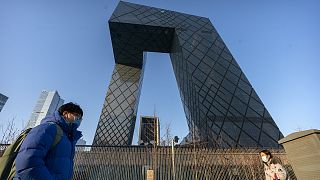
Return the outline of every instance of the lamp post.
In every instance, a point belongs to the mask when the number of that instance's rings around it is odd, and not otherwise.
[[[175,180],[175,167],[174,158],[175,160],[174,155],[174,146],[176,142],[177,144],[179,139],[178,136],[175,136],[172,140],[172,145],[171,143],[172,147],[172,168],[173,176],[173,180]]]

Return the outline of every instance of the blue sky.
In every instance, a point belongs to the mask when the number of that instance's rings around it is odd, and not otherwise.
[[[86,0],[67,0],[43,1],[38,0],[18,1],[0,0],[0,93],[7,95],[9,99],[0,114],[0,124],[4,125],[14,117],[18,128],[27,122],[38,98],[42,90],[57,90],[64,100],[76,102],[82,106],[85,114],[81,129],[88,144],[92,142],[107,89],[114,65],[114,61],[107,21],[119,1],[103,0],[90,1]],[[319,115],[320,87],[320,60],[320,33],[320,1],[276,0],[269,1],[205,0],[191,1],[181,0],[131,0],[130,2],[192,14],[209,18],[221,36],[283,133],[287,135],[298,130],[303,130],[312,128],[320,129]],[[153,115],[155,111],[160,118],[160,125],[171,123],[173,134],[182,137],[186,135],[188,131],[177,86],[168,54],[148,53],[148,57],[140,100],[138,115]],[[137,143],[137,128],[139,124],[137,120],[135,135],[133,143]]]

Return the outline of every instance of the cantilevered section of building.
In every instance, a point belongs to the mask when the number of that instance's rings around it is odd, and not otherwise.
[[[154,52],[169,53],[180,94],[190,133],[188,141],[200,143],[210,146],[233,147],[279,147],[277,141],[283,136],[276,124],[218,33],[208,18],[202,17],[120,1],[109,21],[109,25],[115,61],[115,65],[93,142],[94,145],[112,145],[116,146],[131,145],[136,118],[137,110],[142,83],[145,60],[144,52]]]

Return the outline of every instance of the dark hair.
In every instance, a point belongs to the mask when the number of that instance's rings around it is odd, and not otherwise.
[[[76,113],[80,115],[82,118],[83,114],[83,111],[80,106],[71,102],[67,103],[61,106],[58,110],[59,114],[62,115],[64,111],[66,111],[72,113]]]
[[[273,156],[269,150],[263,149],[265,150],[260,151],[260,154],[263,153],[270,156],[270,158],[273,158]]]

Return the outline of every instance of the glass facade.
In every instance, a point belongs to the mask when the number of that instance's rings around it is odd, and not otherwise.
[[[161,9],[144,6],[120,1],[109,21],[109,25],[116,65],[102,111],[94,141],[95,145],[131,145],[141,84],[144,64],[143,53],[148,51],[155,52],[170,53],[171,59],[190,133],[186,138],[184,142],[196,142],[205,144],[209,146],[232,147],[236,146],[243,147],[279,147],[277,141],[282,138],[282,134],[236,61],[228,49],[209,19],[202,17]],[[132,84],[128,78],[120,78],[133,69],[139,73],[135,82],[135,91],[126,91],[128,87],[127,83]],[[130,100],[130,96],[135,100],[128,116],[120,115],[126,113]],[[118,108],[123,101],[128,101],[128,105],[123,108]],[[121,67],[127,69],[122,73],[118,72]],[[116,96],[122,95],[120,101]],[[116,104],[111,103],[117,98]],[[125,91],[129,94],[124,96]],[[121,79],[119,83],[114,82]],[[121,139],[125,140],[120,143]],[[117,113],[113,112],[117,109]]]
[[[116,64],[114,69],[103,107],[98,125],[93,142],[93,145],[112,145],[117,146],[130,145],[132,141],[136,119],[137,110],[141,87],[143,70],[139,68],[124,65],[120,64]]]
[[[32,128],[40,124],[41,120],[46,116],[52,114],[62,105],[63,105],[64,101],[65,100],[61,99],[57,91],[42,91],[38,100],[34,108],[27,125],[25,129],[30,128]]]
[[[158,117],[150,116],[142,116],[140,117],[140,121],[139,136],[138,145],[159,145],[160,141],[160,134],[159,130],[160,128],[159,123],[159,119]]]
[[[8,99],[8,97],[0,93],[0,113],[3,108],[5,104]]]

